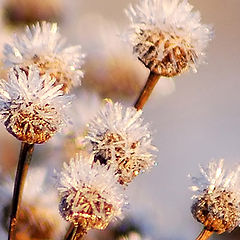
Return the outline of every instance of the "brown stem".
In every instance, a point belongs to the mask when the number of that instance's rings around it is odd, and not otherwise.
[[[70,237],[75,227],[74,224],[71,224],[68,229],[65,235],[64,240],[68,240],[72,238]]]
[[[197,240],[205,240],[209,239],[209,238],[213,233],[213,232],[208,230],[204,228],[196,239]]]
[[[71,224],[64,238],[64,240],[79,240],[83,239],[85,235],[87,232],[87,230],[80,224],[77,226],[76,226],[73,224]]]
[[[150,72],[149,76],[146,83],[139,96],[139,97],[136,102],[134,106],[137,110],[138,110],[142,109],[145,104],[146,103],[154,88],[160,77],[160,75],[153,72]]]
[[[16,236],[16,228],[19,212],[19,207],[21,203],[22,196],[26,177],[34,148],[34,144],[30,144],[22,142],[21,147],[18,164],[17,170],[15,178],[14,191],[13,195],[11,212],[9,230],[8,240],[15,240]]]

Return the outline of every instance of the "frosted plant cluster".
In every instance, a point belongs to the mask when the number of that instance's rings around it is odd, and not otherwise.
[[[5,44],[3,64],[9,78],[0,81],[0,117],[8,132],[22,142],[15,182],[9,228],[9,240],[16,239],[34,238],[52,239],[56,237],[56,231],[61,232],[59,220],[56,225],[52,220],[56,220],[54,208],[46,201],[50,201],[56,205],[62,218],[70,223],[70,227],[63,239],[77,239],[85,235],[89,229],[105,229],[111,221],[122,217],[127,203],[126,191],[129,184],[141,173],[151,169],[156,164],[153,152],[157,150],[152,143],[152,135],[148,124],[144,123],[142,109],[160,77],[174,77],[190,69],[196,70],[198,63],[202,63],[207,45],[212,36],[211,27],[201,23],[200,13],[194,10],[187,0],[139,0],[138,4],[130,6],[126,11],[131,23],[127,36],[132,46],[134,54],[151,72],[133,108],[107,99],[101,108],[98,96],[87,94],[75,88],[75,99],[70,113],[65,111],[73,98],[66,95],[72,88],[80,86],[83,75],[82,67],[85,55],[81,52],[81,45],[67,47],[56,23],[43,22],[27,27],[23,33],[16,34],[10,43]],[[200,168],[202,177],[193,179],[194,201],[191,208],[194,218],[205,226],[203,234],[230,232],[240,223],[239,165],[234,171],[224,172],[223,160],[210,162],[207,169]],[[44,187],[42,183],[45,179],[44,170],[39,170],[24,191],[25,197],[21,206],[22,191],[33,151],[33,144],[45,143],[71,121],[73,125],[63,132],[66,135],[62,138],[69,155],[74,156],[69,162],[64,162],[63,167],[56,175],[56,186],[59,198],[51,192],[41,192],[36,186]],[[108,95],[109,90],[117,95],[118,89],[121,94],[134,92],[130,85],[128,90],[124,85],[130,75],[129,67],[138,68],[134,64],[128,65],[130,58],[123,60],[128,55],[121,51],[122,47],[118,44],[111,46],[111,38],[106,34],[107,41],[99,45],[113,53],[114,57],[107,53],[95,55],[90,68],[94,68],[101,81],[107,74],[109,79],[115,78],[109,86],[103,85],[100,93]],[[0,201],[5,204],[0,208],[4,213],[10,194],[0,185]],[[128,235],[128,239],[143,239],[140,233],[132,231]],[[117,87],[116,92],[112,91],[112,86]],[[104,64],[98,64],[104,59]],[[197,239],[202,240],[201,234]],[[97,63],[97,67],[92,66]]]

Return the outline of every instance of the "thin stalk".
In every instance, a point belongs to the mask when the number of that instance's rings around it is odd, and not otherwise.
[[[15,240],[16,236],[16,229],[19,212],[19,207],[21,203],[22,196],[26,177],[27,176],[28,168],[30,164],[34,148],[34,144],[30,144],[22,142],[21,147],[18,164],[17,170],[15,178],[14,191],[12,201],[12,205],[10,219],[9,231],[8,240]]]
[[[154,88],[160,77],[160,75],[153,72],[150,72],[149,76],[146,83],[139,96],[134,106],[134,107],[138,110],[142,109],[145,104],[146,103]]]
[[[84,237],[87,232],[87,231],[80,223],[78,226],[74,226],[74,224],[71,224],[64,238],[64,240],[80,240],[84,238]]]
[[[197,240],[205,240],[209,239],[212,234],[213,234],[213,232],[208,230],[204,228],[196,239]]]
[[[65,235],[64,240],[71,240],[71,236],[73,235],[73,232],[75,228],[74,224],[71,224],[68,229]]]

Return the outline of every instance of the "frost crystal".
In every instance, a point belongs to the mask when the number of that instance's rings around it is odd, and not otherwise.
[[[125,203],[125,196],[123,195],[121,186],[117,183],[117,179],[115,178],[114,173],[111,169],[107,169],[105,166],[97,165],[92,166],[91,162],[87,159],[77,154],[75,158],[71,159],[69,165],[65,163],[62,171],[58,175],[58,189],[61,200],[60,201],[59,209],[60,213],[65,220],[72,222],[75,224],[81,224],[87,229],[95,228],[100,229],[105,229],[112,219],[121,215],[123,207]]]
[[[129,35],[130,41],[133,46],[133,50],[139,59],[147,67],[152,71],[163,76],[172,77],[181,73],[191,67],[196,70],[195,65],[204,53],[203,53],[212,34],[211,29],[206,25],[200,24],[200,13],[192,11],[193,7],[185,0],[140,0],[140,4],[134,7],[130,6],[126,12],[131,22],[131,27]]]
[[[194,217],[196,219],[203,224],[204,224],[206,229],[210,231],[214,231],[220,234],[226,231],[230,232],[240,224],[240,199],[239,182],[239,178],[240,166],[237,167],[235,171],[229,171],[227,174],[223,168],[223,164],[224,160],[222,158],[219,162],[213,161],[210,162],[207,169],[201,167],[200,170],[203,177],[197,178],[192,177],[194,185],[191,187],[193,191],[197,192],[197,195],[192,196],[195,200],[192,206],[191,210]]]
[[[73,46],[65,48],[65,40],[61,36],[58,30],[58,27],[56,23],[51,23],[43,22],[26,28],[25,33],[14,36],[12,44],[5,44],[4,51],[6,67],[15,65],[28,66],[34,64],[39,67],[41,76],[46,73],[55,78],[57,83],[63,84],[62,90],[67,93],[71,87],[80,85],[83,74],[81,67],[83,63],[84,54],[81,53],[81,46]]]
[[[151,144],[151,136],[147,125],[143,125],[143,120],[141,117],[142,111],[138,111],[132,107],[124,108],[121,104],[108,101],[106,104],[96,117],[88,124],[89,126],[87,138],[91,144],[95,158],[94,160],[106,165],[111,166],[116,169],[116,173],[119,178],[119,183],[124,184],[130,183],[136,175],[137,176],[142,171],[149,169],[154,165],[153,155],[148,150],[157,150]]]
[[[26,72],[24,69],[17,67],[10,69],[8,77],[8,81],[0,80],[0,116],[7,130],[18,139],[30,144],[37,143],[44,143],[65,125],[65,117],[62,109],[65,107],[65,103],[68,98],[67,96],[62,96],[63,92],[61,91],[62,85],[54,86],[55,80],[46,75],[40,77],[39,72],[34,66],[30,66]]]

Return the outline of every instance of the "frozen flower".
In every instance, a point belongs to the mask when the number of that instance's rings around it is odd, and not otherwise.
[[[59,215],[57,206],[58,198],[56,193],[53,188],[49,188],[49,181],[47,172],[47,168],[38,167],[30,169],[26,182],[23,195],[23,199],[19,213],[19,217],[17,227],[16,240],[28,240],[37,239],[41,240],[48,239],[62,239],[62,236],[65,232],[65,223]],[[12,195],[13,179],[7,177],[1,181],[0,190],[0,232],[5,233],[6,236],[3,239],[7,238],[8,222],[9,218]]]
[[[200,61],[208,42],[212,36],[212,32],[209,26],[200,23],[200,13],[192,11],[193,7],[185,0],[140,0],[140,3],[134,7],[130,6],[126,12],[131,22],[131,29],[129,35],[130,41],[133,46],[133,51],[140,61],[152,71],[163,76],[172,77],[186,71],[190,67],[196,70],[196,64]]]
[[[40,77],[39,72],[34,66],[30,66],[26,74],[25,70],[18,67],[12,68],[9,72],[8,81],[0,80],[0,116],[7,130],[18,139],[29,144],[38,143],[44,143],[65,125],[65,118],[63,110],[66,105],[65,104],[68,100],[68,96],[62,96],[63,92],[60,90],[62,85],[54,86],[55,80],[46,75]]]
[[[75,224],[81,224],[86,229],[90,229],[94,228],[99,229],[105,229],[109,223],[113,218],[118,217],[122,214],[122,209],[125,203],[125,198],[123,194],[121,186],[118,183],[112,170],[105,167],[107,166],[94,165],[87,159],[78,154],[76,157],[71,159],[69,165],[65,163],[62,171],[58,175],[58,189],[61,200],[60,201],[59,209],[60,213],[64,219]]]
[[[138,111],[132,107],[125,108],[121,104],[108,101],[98,114],[88,125],[88,134],[86,137],[89,142],[92,146],[92,149],[95,156],[94,160],[106,165],[114,167],[119,178],[119,183],[124,184],[130,183],[133,179],[136,176],[141,172],[151,168],[154,164],[153,156],[149,150],[156,150],[151,144],[151,135],[148,129],[148,125],[144,125],[141,116],[143,111]]]
[[[57,23],[51,23],[43,22],[26,28],[25,33],[15,36],[11,44],[6,44],[4,49],[5,61],[6,66],[12,66],[16,65],[27,66],[34,64],[38,66],[41,75],[48,74],[56,79],[56,83],[63,84],[62,89],[64,92],[68,92],[72,86],[77,86],[81,84],[81,79],[83,75],[81,68],[83,62],[84,54],[81,53],[81,46],[73,46],[65,48],[64,40],[59,33]]]
[[[192,213],[195,219],[203,224],[208,231],[212,231],[216,232],[220,234],[227,231],[230,232],[240,224],[240,200],[239,179],[240,165],[234,170],[226,173],[223,167],[224,160],[222,159],[217,162],[212,160],[208,165],[208,169],[200,168],[202,176],[199,178],[192,177],[194,185],[190,188],[197,194],[193,196],[195,200],[191,208]]]

